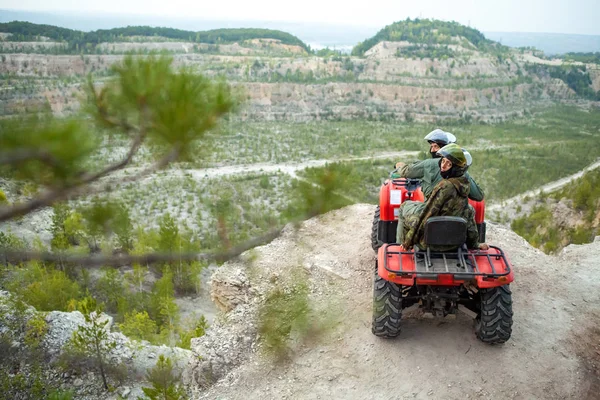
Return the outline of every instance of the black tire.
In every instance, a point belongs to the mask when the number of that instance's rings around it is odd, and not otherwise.
[[[513,316],[511,291],[509,285],[506,285],[498,287],[479,290],[480,300],[480,311],[476,321],[475,329],[477,337],[482,341],[489,344],[498,344],[505,343],[510,337],[512,332]]]
[[[401,286],[391,282],[387,281],[379,276],[376,268],[374,272],[373,310],[372,333],[378,337],[387,338],[392,338],[397,337],[400,333],[400,322],[402,314],[402,299]]]
[[[378,232],[380,217],[380,206],[377,206],[374,216],[372,227],[371,240],[373,250],[377,253],[379,248],[383,245],[383,242],[378,239]]]

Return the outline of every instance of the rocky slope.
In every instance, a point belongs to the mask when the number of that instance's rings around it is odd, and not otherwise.
[[[508,253],[515,269],[515,281],[512,286],[515,316],[512,339],[503,346],[489,346],[478,341],[472,331],[472,320],[461,314],[455,319],[425,319],[417,312],[406,315],[402,334],[395,340],[382,340],[372,335],[370,329],[374,256],[369,239],[373,205],[355,205],[306,221],[298,230],[288,229],[279,239],[221,267],[213,277],[213,293],[226,313],[219,324],[204,337],[193,341],[194,357],[186,374],[186,380],[198,398],[243,399],[339,398],[356,399],[405,398],[429,399],[500,398],[596,399],[599,379],[600,351],[600,271],[597,260],[600,255],[600,241],[581,246],[568,246],[558,257],[551,257],[532,247],[514,233],[498,225],[488,224],[488,242],[501,247]],[[307,341],[293,342],[290,361],[275,365],[257,350],[257,310],[269,288],[287,278],[297,268],[308,276],[311,302],[321,308],[335,309],[335,328]],[[204,391],[215,380],[215,385]]]
[[[148,371],[153,367],[161,354],[172,359],[176,371],[180,373],[184,370],[192,354],[189,350],[151,345],[147,342],[139,342],[131,340],[119,332],[110,332],[113,322],[112,317],[103,314],[104,318],[108,319],[108,323],[105,327],[108,333],[108,340],[114,344],[114,348],[106,356],[108,363],[116,367],[120,365],[126,370],[127,380],[110,396],[103,390],[99,374],[93,368],[88,368],[85,374],[70,370],[48,369],[44,370],[46,378],[62,388],[72,390],[77,398],[93,399],[120,398],[135,398],[142,395],[143,379]],[[48,365],[53,365],[67,349],[67,345],[78,327],[86,325],[84,317],[79,311],[71,312],[52,311],[43,315],[47,325],[47,331],[41,342],[41,349],[47,357]],[[10,318],[11,298],[9,293],[5,291],[0,291],[0,334],[8,333],[16,339],[12,343],[13,350],[23,348],[27,339],[11,331],[11,325],[6,318]],[[30,307],[26,314],[27,321],[32,318],[38,313]],[[27,364],[29,360],[23,359],[21,368],[27,371]]]
[[[138,379],[154,364],[160,353],[176,358],[186,386],[195,398],[245,399],[338,398],[358,399],[401,398],[431,399],[498,398],[594,399],[600,382],[600,271],[597,261],[600,256],[600,240],[587,245],[569,246],[557,256],[549,256],[534,248],[507,228],[494,224],[488,224],[488,242],[505,249],[515,267],[515,281],[512,285],[515,317],[512,338],[503,346],[487,346],[474,337],[471,318],[460,313],[455,319],[428,319],[416,310],[404,313],[403,333],[396,340],[383,340],[371,335],[372,278],[375,256],[370,246],[370,228],[374,209],[373,205],[357,204],[306,221],[297,228],[289,225],[280,237],[269,244],[250,251],[218,268],[212,277],[212,299],[221,312],[203,337],[192,340],[192,351],[136,343],[115,332],[108,334],[118,344],[109,357],[116,363],[124,363],[134,378],[122,386],[113,394],[135,399],[144,383]],[[312,332],[307,337],[295,336],[290,345],[289,358],[277,364],[263,355],[258,316],[267,295],[274,287],[292,284],[299,273],[307,279],[311,304],[317,311]],[[44,316],[49,328],[42,344],[52,359],[59,355],[75,329],[84,322],[81,313],[52,312]],[[52,380],[76,391],[78,398],[104,398],[97,376],[49,371]]]
[[[529,73],[524,66],[538,61],[517,52],[505,59],[474,49],[453,45],[456,57],[442,59],[420,58],[396,52],[405,44],[401,42],[380,42],[363,57],[318,57],[302,54],[299,49],[277,43],[264,41],[259,43],[222,45],[217,52],[183,42],[149,43],[107,43],[107,52],[147,46],[160,48],[164,45],[173,52],[175,65],[188,67],[211,76],[223,76],[241,88],[247,100],[241,117],[262,120],[292,120],[372,118],[379,119],[433,121],[444,119],[480,120],[492,122],[520,115],[526,110],[556,102],[575,102],[580,101],[572,90],[561,80]],[[101,82],[112,64],[122,59],[123,55],[57,55],[12,53],[2,54],[0,72],[6,79],[0,91],[0,114],[9,115],[47,102],[57,114],[76,111],[83,77],[92,72]],[[594,70],[590,74],[594,88],[598,85],[598,73]]]

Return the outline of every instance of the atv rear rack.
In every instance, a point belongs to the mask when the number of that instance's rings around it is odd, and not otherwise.
[[[489,251],[466,251],[460,247],[456,252],[432,252],[429,248],[423,251],[416,248],[412,251],[394,251],[389,249],[390,247],[401,248],[399,244],[391,244],[385,246],[379,251],[383,251],[383,267],[390,274],[401,277],[414,277],[426,279],[437,279],[440,274],[450,274],[459,280],[468,280],[476,277],[491,278],[498,278],[508,276],[511,272],[511,266],[503,251],[495,246],[491,246]],[[490,253],[492,249],[496,251]]]

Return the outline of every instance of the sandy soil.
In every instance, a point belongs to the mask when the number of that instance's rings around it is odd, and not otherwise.
[[[306,221],[297,232],[288,232],[270,244],[256,249],[254,265],[260,267],[260,273],[254,272],[247,294],[250,298],[268,288],[270,276],[284,276],[294,266],[302,265],[309,274],[312,300],[317,304],[337,303],[339,319],[334,331],[295,347],[292,359],[282,364],[274,364],[256,352],[250,352],[242,363],[208,391],[196,394],[197,398],[222,399],[458,399],[473,398],[496,399],[566,399],[597,398],[598,377],[599,335],[589,335],[599,330],[600,300],[600,242],[579,246],[569,246],[557,257],[548,256],[533,248],[516,234],[498,225],[488,224],[488,242],[500,246],[509,254],[515,269],[515,281],[512,285],[514,317],[512,340],[501,346],[489,346],[477,340],[472,330],[472,319],[462,314],[455,319],[424,319],[417,313],[406,316],[400,338],[385,341],[370,334],[374,256],[369,237],[374,206],[358,204]],[[242,261],[223,265],[221,277],[245,267]]]

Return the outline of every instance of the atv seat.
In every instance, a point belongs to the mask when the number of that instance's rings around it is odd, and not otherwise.
[[[434,266],[434,259],[443,259],[445,264],[447,259],[454,259],[458,260],[458,266],[464,269],[468,263],[463,256],[467,251],[466,243],[467,233],[467,222],[463,217],[449,216],[430,217],[425,223],[424,234],[424,240],[426,247],[424,254],[422,256],[426,265],[430,268]]]
[[[464,218],[451,216],[437,216],[428,219],[425,224],[424,241],[427,246],[453,246],[460,247],[466,242],[467,232],[467,222]]]

